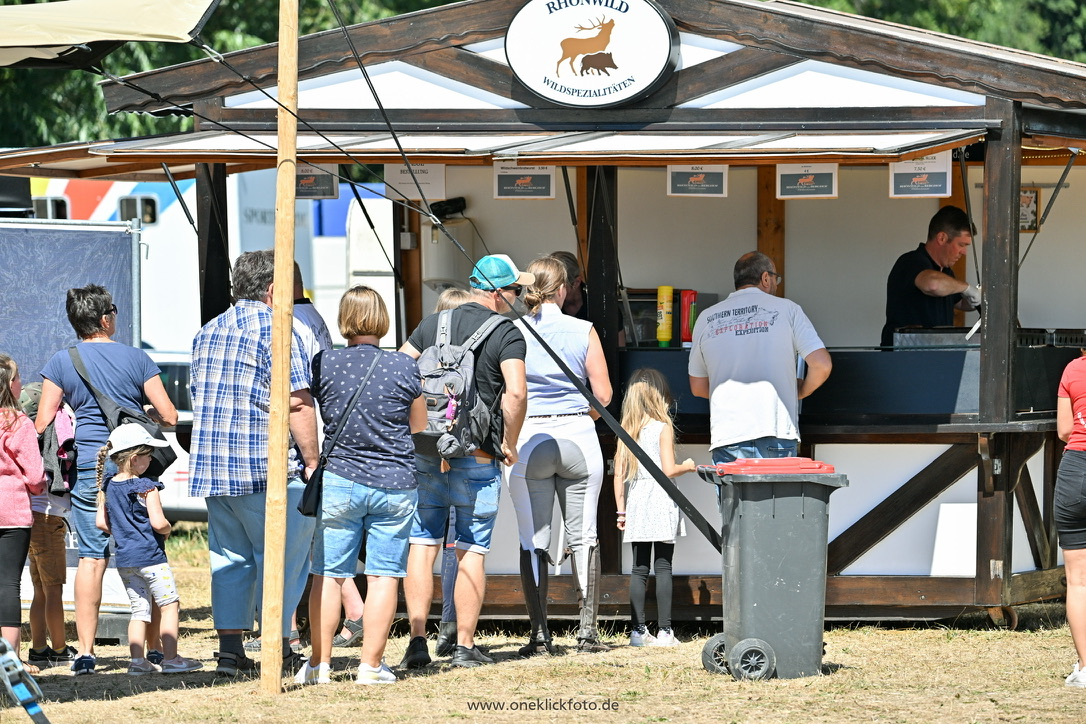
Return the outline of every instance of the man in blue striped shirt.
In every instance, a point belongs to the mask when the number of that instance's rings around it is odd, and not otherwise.
[[[235,304],[203,327],[193,341],[191,383],[194,417],[190,457],[190,495],[206,497],[212,579],[212,611],[219,642],[217,673],[230,676],[255,668],[255,663],[245,655],[241,634],[252,627],[263,575],[265,501],[267,485],[271,363],[273,254],[271,250],[243,253],[234,264],[232,285]],[[294,444],[288,466],[288,497],[284,577],[283,636],[290,630],[290,616],[301,597],[309,570],[309,554],[315,520],[300,515],[295,508],[304,487],[300,476],[302,464],[310,473],[318,460],[316,419],[311,391],[311,363],[296,330],[291,344],[289,425]],[[301,659],[284,643],[284,669],[293,669]]]

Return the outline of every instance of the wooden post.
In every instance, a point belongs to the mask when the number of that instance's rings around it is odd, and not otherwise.
[[[776,167],[771,165],[757,166],[757,250],[767,255],[774,261],[778,273],[783,277],[785,276],[785,201],[776,197]],[[781,298],[785,296],[786,279],[779,284],[778,293]]]
[[[278,694],[282,689],[282,625],[284,601],[284,570],[286,539],[287,466],[289,433],[290,358],[292,335],[294,263],[296,145],[298,90],[297,82],[298,16],[298,0],[280,0],[278,71],[279,102],[283,105],[278,111],[278,150],[277,165],[274,279],[272,289],[273,326],[269,429],[269,451],[265,522],[265,547],[261,617],[262,647],[261,688],[265,693]]]

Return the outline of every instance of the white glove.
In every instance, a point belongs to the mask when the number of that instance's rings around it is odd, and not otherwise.
[[[980,306],[982,301],[982,291],[980,286],[969,285],[962,293],[963,299],[974,309]]]

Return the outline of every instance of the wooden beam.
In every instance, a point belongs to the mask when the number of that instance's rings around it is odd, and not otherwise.
[[[1050,556],[1049,543],[1043,522],[1039,505],[1028,468],[1023,468],[1020,481],[1014,490],[1017,507],[1025,528],[1027,542],[1036,568],[1040,569],[1044,567]]]
[[[674,19],[679,30],[867,71],[987,95],[1040,104],[1057,104],[1073,108],[1086,108],[1086,75],[1080,66],[1067,64],[1051,58],[972,42],[961,38],[792,3],[767,3],[754,0],[726,0],[718,2],[690,2],[686,0],[661,0],[660,4]]]
[[[922,606],[926,607],[954,605],[971,606],[973,591],[973,579],[966,577],[898,576],[882,576],[876,575],[850,576],[831,576],[827,579],[826,606]]]
[[[803,58],[756,48],[743,48],[714,59],[680,70],[675,74],[674,105],[679,105],[777,70],[783,69],[803,61]]]
[[[982,268],[982,281],[985,291],[981,344],[979,416],[982,423],[1011,422],[1014,418],[1014,400],[1015,380],[1014,357],[1018,302],[1018,266],[1019,252],[1018,205],[1021,183],[1021,106],[1017,103],[1000,99],[989,99],[986,107],[990,117],[1002,119],[1001,128],[990,132],[985,157],[984,218]]]
[[[510,97],[513,91],[514,76],[508,65],[491,60],[484,56],[456,47],[449,47],[424,53],[420,53],[403,58],[403,62],[410,65],[503,97]]]
[[[521,4],[516,0],[474,0],[397,16],[349,27],[347,32],[366,65],[397,59],[402,60],[414,54],[477,42],[501,36]],[[234,94],[251,90],[252,86],[227,67],[227,63],[260,87],[269,88],[278,83],[277,44],[270,44],[225,54],[223,63],[208,59],[127,76],[125,80],[181,105],[216,96]],[[305,36],[299,43],[299,78],[307,79],[358,68],[339,28]],[[108,112],[128,111],[151,112],[172,109],[172,104],[160,102],[122,84],[107,80],[101,85]]]
[[[830,576],[836,576],[952,485],[978,463],[975,447],[963,444],[954,444],[828,544],[827,569]]]
[[[439,133],[478,133],[597,130],[683,132],[731,132],[745,134],[782,131],[889,131],[985,129],[997,126],[1000,121],[987,119],[984,107],[948,106],[949,107],[728,109],[664,108],[637,108],[588,110],[564,108],[482,109],[386,109],[388,118],[398,132]],[[348,133],[389,132],[381,111],[368,109],[302,109],[300,114],[304,122],[324,132]],[[218,122],[242,132],[275,132],[275,109],[224,108]],[[203,130],[216,130],[213,125]]]
[[[778,199],[776,193],[776,171],[775,166],[766,165],[757,167],[757,250],[767,255],[773,260],[780,275],[786,278],[785,265],[786,256],[785,241],[785,213],[786,209],[784,200]],[[786,296],[785,289],[786,279],[783,279],[778,289],[780,297]]]
[[[1056,110],[1032,107],[1022,109],[1021,113],[1023,134],[1033,136],[1045,136],[1060,137],[1074,141],[1086,138],[1086,117],[1081,114],[1064,112]]]

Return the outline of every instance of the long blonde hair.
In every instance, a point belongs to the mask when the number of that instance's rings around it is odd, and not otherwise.
[[[652,368],[638,368],[631,376],[628,382],[621,410],[621,427],[636,440],[647,424],[653,421],[661,421],[674,432],[674,425],[670,412],[672,397],[666,378],[657,370]],[[630,480],[636,475],[638,468],[638,461],[621,439],[616,446],[616,466],[625,471],[625,479]]]
[[[556,296],[568,282],[565,265],[559,260],[552,257],[542,257],[531,262],[525,271],[534,274],[536,280],[525,289],[524,303],[530,315],[537,315],[543,303],[554,300]]]

